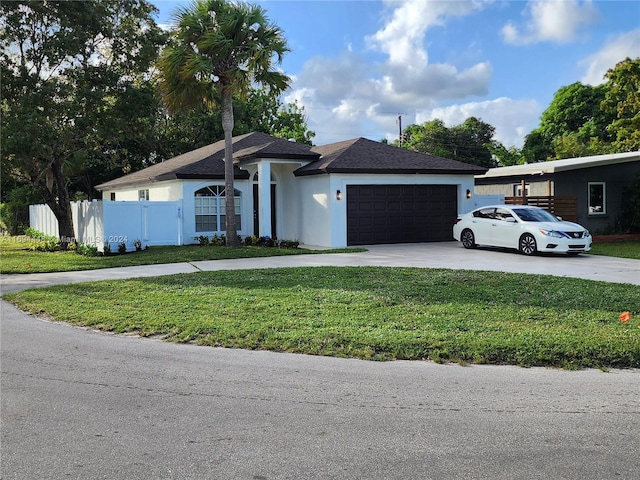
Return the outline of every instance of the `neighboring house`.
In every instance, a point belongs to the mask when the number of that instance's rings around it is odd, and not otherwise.
[[[476,177],[476,194],[502,194],[517,197],[523,196],[523,186],[525,196],[562,196],[575,198],[575,211],[577,222],[594,232],[602,231],[612,228],[619,221],[625,206],[625,188],[633,182],[640,171],[640,152],[623,153],[567,159],[490,169],[484,174]]]
[[[239,233],[242,237],[253,235],[298,241],[302,244],[327,247],[387,243],[442,241],[452,240],[452,226],[458,214],[473,209],[474,176],[486,172],[485,168],[407,150],[362,138],[316,147],[300,144],[260,133],[252,133],[234,137],[235,191],[235,211]],[[140,200],[155,202],[181,201],[179,236],[187,243],[199,236],[224,233],[225,218],[224,189],[224,141],[220,141],[97,186],[106,202]],[[176,224],[172,218],[167,223]]]

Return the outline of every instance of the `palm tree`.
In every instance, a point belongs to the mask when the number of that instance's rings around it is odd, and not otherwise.
[[[281,63],[284,53],[289,51],[281,30],[269,21],[263,8],[255,5],[217,0],[195,0],[190,6],[179,8],[174,15],[175,26],[172,35],[172,40],[160,57],[161,89],[165,103],[170,112],[191,108],[203,103],[210,108],[222,106],[222,124],[225,140],[225,175],[226,241],[229,246],[237,246],[237,232],[234,203],[233,147],[232,142],[234,119],[232,101],[233,95],[246,96],[254,83],[267,88],[276,96],[288,88],[290,81],[289,77],[273,68],[274,62]]]

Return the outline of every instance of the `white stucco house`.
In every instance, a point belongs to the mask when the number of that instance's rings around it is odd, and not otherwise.
[[[485,168],[406,150],[362,138],[313,147],[257,133],[234,137],[235,191],[235,208],[239,236],[253,235],[298,241],[302,244],[334,248],[355,245],[453,240],[451,230],[457,214],[473,209],[474,176],[486,173]],[[224,141],[220,141],[97,186],[102,193],[104,202],[134,201],[161,202],[180,202],[178,218],[166,218],[167,224],[177,225],[184,243],[193,243],[196,236],[224,234]]]

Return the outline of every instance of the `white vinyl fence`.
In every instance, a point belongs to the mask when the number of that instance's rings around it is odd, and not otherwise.
[[[71,202],[75,238],[77,242],[95,246],[102,252],[105,244],[109,244],[111,251],[116,252],[120,243],[124,243],[128,251],[135,250],[134,242],[139,241],[143,247],[159,245],[183,245],[182,226],[182,202],[118,201],[95,201]],[[59,237],[58,223],[56,217],[47,205],[31,205],[29,209],[31,227],[48,235]]]

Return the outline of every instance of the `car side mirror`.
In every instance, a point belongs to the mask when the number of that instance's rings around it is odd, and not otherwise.
[[[560,216],[556,216],[556,217],[559,221],[563,221],[563,218]]]
[[[509,223],[517,223],[516,219],[513,217],[508,217],[504,219],[506,220],[505,221]]]

